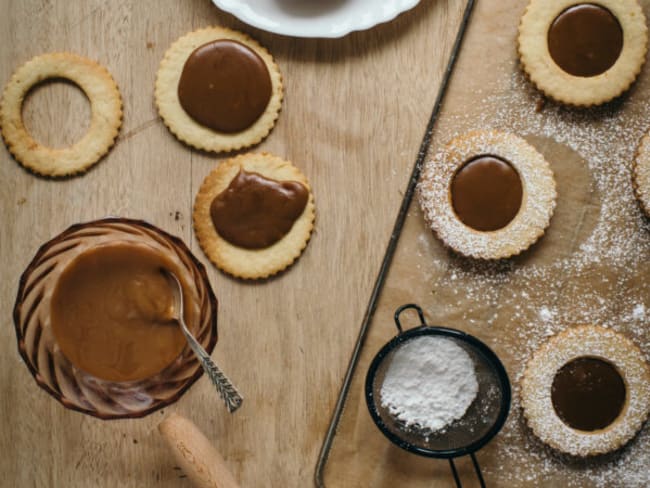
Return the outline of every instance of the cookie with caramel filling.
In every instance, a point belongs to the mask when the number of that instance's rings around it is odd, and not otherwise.
[[[221,162],[205,179],[196,197],[193,214],[194,228],[200,245],[205,253],[218,268],[234,276],[247,279],[265,278],[283,270],[294,262],[300,255],[309,241],[315,218],[314,198],[306,177],[292,163],[267,153],[248,153]]]
[[[486,260],[507,258],[525,250],[541,237],[549,224],[555,207],[556,187],[553,173],[542,155],[524,140],[512,134],[494,131],[477,131],[455,138],[424,166],[418,189],[418,199],[425,219],[435,233],[448,247],[465,256]]]
[[[598,105],[609,101],[625,92],[637,77],[645,61],[648,39],[646,21],[643,11],[637,0],[605,0],[578,2],[574,0],[531,0],[523,16],[519,27],[518,50],[522,67],[535,86],[546,95],[561,103],[579,106]]]
[[[173,43],[165,54],[158,71],[155,86],[155,100],[159,113],[165,124],[178,139],[198,149],[215,152],[231,151],[257,144],[269,134],[279,114],[283,97],[282,78],[278,67],[270,53],[256,41],[243,33],[223,27],[215,26],[190,32]]]
[[[525,419],[535,435],[546,444],[562,452],[575,456],[583,457],[602,454],[618,449],[632,439],[642,426],[650,411],[650,369],[638,347],[629,339],[621,334],[602,327],[589,325],[572,327],[551,338],[536,351],[527,363],[521,382],[521,402]]]

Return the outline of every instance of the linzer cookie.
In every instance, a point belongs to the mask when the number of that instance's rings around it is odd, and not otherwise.
[[[283,96],[283,86],[279,68],[267,50],[243,33],[222,27],[212,27],[192,32],[178,39],[167,51],[159,67],[155,88],[155,98],[160,115],[167,126],[180,140],[199,149],[217,152],[228,151],[250,146],[259,142],[268,135],[278,116]]]
[[[526,249],[542,236],[549,223],[555,207],[556,187],[552,171],[542,155],[524,140],[512,134],[493,131],[477,131],[454,139],[432,160],[425,164],[418,188],[419,202],[427,222],[442,241],[449,247],[466,256],[482,259],[500,259],[515,255]]]
[[[573,0],[531,0],[521,20],[518,39],[520,59],[524,70],[538,89],[557,101],[570,105],[585,106],[602,104],[620,95],[629,88],[638,75],[644,62],[647,49],[647,30],[645,17],[637,0],[600,0],[595,3],[577,3]]]
[[[281,271],[294,262],[306,246],[311,234],[315,217],[314,199],[305,176],[292,164],[268,153],[257,154],[249,153],[222,162],[205,179],[196,197],[193,214],[194,226],[199,243],[206,254],[217,267],[234,276],[249,279],[264,278]]]
[[[113,144],[122,123],[122,101],[116,84],[106,69],[95,62],[75,54],[63,52],[43,54],[35,57],[20,67],[14,74],[6,86],[0,102],[0,130],[7,147],[19,163],[38,174],[49,176],[65,176],[83,172],[105,155]],[[51,78],[64,78],[74,83],[82,89],[90,102],[91,110],[90,128],[83,138],[72,146],[60,149],[55,149],[44,146],[35,141],[26,129],[22,117],[22,105],[26,95],[36,84]]]
[[[640,205],[648,217],[650,217],[650,132],[643,137],[638,149],[633,168],[633,186],[635,193]]]
[[[638,432],[650,411],[650,370],[641,352],[634,343],[622,335],[606,328],[595,326],[577,326],[569,329],[551,338],[529,360],[521,381],[521,399],[524,415],[530,427],[538,438],[550,446],[565,453],[583,457],[607,453],[623,446]]]

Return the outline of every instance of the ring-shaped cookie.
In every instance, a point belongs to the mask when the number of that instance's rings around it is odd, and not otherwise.
[[[542,236],[549,224],[555,207],[556,195],[556,186],[552,170],[542,155],[523,139],[513,134],[495,131],[477,131],[455,138],[436,156],[425,164],[418,188],[418,200],[426,221],[444,243],[457,252],[466,256],[486,260],[506,258],[520,253],[529,247]],[[451,184],[456,173],[465,163],[478,157],[487,155],[498,157],[508,162],[517,172],[521,180],[523,192],[521,206],[516,216],[504,227],[495,231],[478,231],[465,225],[456,214],[453,207],[451,192]]]
[[[646,215],[650,218],[650,133],[648,133],[641,140],[633,166],[632,177],[633,186],[637,199]]]
[[[236,277],[247,279],[257,279],[269,277],[285,269],[299,257],[309,241],[314,224],[315,216],[314,198],[307,180],[300,170],[289,162],[268,153],[246,153],[221,162],[204,180],[196,196],[193,213],[194,229],[200,246],[211,261],[220,269]],[[241,170],[257,173],[265,177],[279,181],[296,181],[302,183],[309,191],[309,197],[303,212],[294,223],[290,231],[275,243],[268,247],[260,249],[246,249],[232,244],[218,234],[212,221],[210,213],[210,206],[215,197],[225,190]]]
[[[223,27],[215,26],[190,32],[173,43],[165,54],[158,71],[155,86],[155,100],[159,113],[168,129],[180,140],[196,148],[213,152],[222,152],[240,149],[259,143],[268,135],[277,120],[283,99],[283,90],[282,77],[278,67],[270,53],[256,41],[243,33]],[[265,111],[251,126],[240,132],[234,133],[224,133],[213,130],[198,123],[187,114],[181,105],[178,96],[178,85],[186,60],[195,49],[207,43],[221,39],[228,39],[237,41],[245,45],[257,53],[265,63],[271,79],[272,93]]]
[[[43,54],[35,57],[20,67],[14,74],[8,83],[0,101],[0,131],[9,150],[19,163],[38,174],[49,176],[66,176],[85,171],[107,153],[118,134],[122,119],[122,100],[115,81],[104,67],[93,61],[72,53],[63,52]],[[58,149],[46,147],[34,140],[25,127],[22,117],[22,106],[25,97],[32,87],[45,80],[63,78],[76,84],[85,94],[91,106],[91,120],[89,129],[82,139],[69,147]]]
[[[520,383],[523,413],[529,426],[540,440],[559,451],[575,456],[583,457],[602,454],[618,449],[635,436],[650,412],[650,370],[641,352],[635,344],[623,335],[602,327],[586,325],[571,328],[551,338],[536,351],[528,362]],[[626,400],[618,417],[606,428],[590,432],[573,429],[562,421],[555,411],[551,395],[553,381],[558,371],[570,361],[583,357],[600,359],[613,365],[624,380],[626,387]]]
[[[518,48],[522,66],[534,85],[546,95],[562,103],[579,106],[588,106],[601,104],[611,100],[626,91],[637,77],[645,60],[647,50],[648,36],[645,16],[637,0],[589,0],[581,2],[574,0],[531,0],[523,16],[519,27]],[[614,65],[599,75],[588,77],[573,76],[560,68],[551,57],[548,45],[548,31],[555,19],[568,8],[584,4],[590,4],[603,7],[611,12],[620,23],[623,33],[623,48]]]

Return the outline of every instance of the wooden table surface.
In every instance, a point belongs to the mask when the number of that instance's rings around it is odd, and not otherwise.
[[[155,426],[172,410],[191,418],[222,453],[243,487],[302,487],[312,485],[315,464],[379,265],[429,116],[464,0],[427,0],[390,23],[337,40],[304,40],[277,36],[251,28],[213,7],[209,0],[0,0],[0,84],[4,85],[18,66],[41,52],[72,51],[97,60],[108,68],[120,87],[124,103],[124,123],[115,147],[97,166],[83,176],[61,180],[47,180],[24,171],[0,145],[0,204],[3,226],[0,236],[0,261],[4,273],[0,285],[0,309],[4,318],[0,333],[0,485],[22,487],[189,487],[161,440]],[[20,274],[41,244],[71,224],[110,215],[145,219],[183,238],[206,266],[220,305],[218,343],[213,356],[245,395],[245,404],[233,417],[228,414],[205,376],[174,405],[140,420],[102,421],[65,409],[37,386],[18,355],[11,315]],[[191,225],[191,210],[195,193],[203,178],[224,157],[200,153],[178,142],[162,124],[153,104],[153,85],[159,61],[172,41],[191,30],[216,23],[248,32],[273,52],[285,78],[285,103],[274,131],[255,150],[269,151],[293,161],[310,179],[317,203],[317,228],[303,256],[287,273],[265,282],[240,282],[221,273],[209,264],[196,242]],[[61,147],[77,140],[88,126],[90,109],[81,91],[69,84],[57,82],[35,88],[22,108],[28,128],[42,143]]]

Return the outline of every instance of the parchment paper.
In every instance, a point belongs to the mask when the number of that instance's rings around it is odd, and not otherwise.
[[[443,247],[424,222],[416,200],[412,203],[387,280],[357,366],[347,401],[324,471],[324,480],[327,487],[454,487],[447,461],[418,457],[393,446],[373,424],[366,407],[363,385],[369,364],[375,354],[396,333],[392,317],[397,306],[414,301],[424,308],[428,323],[462,329],[485,341],[503,360],[513,385],[513,403],[508,421],[500,434],[477,454],[488,486],[513,487],[641,487],[650,486],[650,434],[647,426],[624,450],[588,461],[567,458],[552,451],[534,437],[521,417],[517,381],[529,356],[549,336],[578,323],[598,323],[628,334],[648,356],[650,349],[650,227],[637,206],[630,184],[630,169],[637,144],[650,124],[650,76],[647,65],[631,92],[599,109],[571,109],[543,99],[521,72],[516,55],[517,26],[527,2],[512,0],[479,0],[474,14],[431,147],[429,158],[453,136],[473,129],[494,128],[521,134],[550,161],[558,186],[557,208],[545,236],[527,252],[504,263],[487,265],[458,257]],[[457,461],[464,486],[478,486],[468,459]],[[403,320],[417,326],[415,314]],[[648,2],[643,2],[648,17]]]

